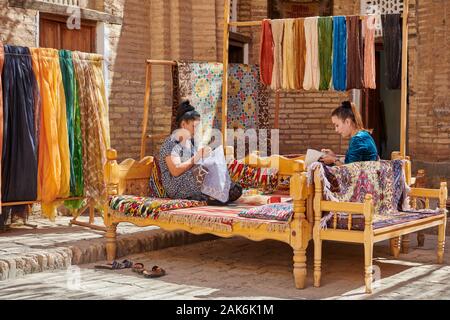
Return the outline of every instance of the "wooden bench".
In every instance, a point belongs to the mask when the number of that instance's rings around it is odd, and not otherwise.
[[[259,241],[267,239],[276,240],[289,244],[293,249],[293,270],[295,286],[300,289],[305,287],[306,269],[306,250],[309,242],[312,238],[312,207],[307,211],[307,182],[304,162],[300,160],[290,159],[280,156],[261,158],[255,155],[251,155],[245,160],[257,167],[277,167],[280,175],[290,176],[290,187],[289,194],[293,202],[294,213],[289,222],[282,222],[274,220],[257,220],[240,217],[229,211],[231,221],[230,228],[225,228],[221,230],[180,222],[145,218],[128,216],[118,211],[111,209],[107,203],[104,208],[105,215],[104,219],[107,230],[106,237],[107,258],[110,262],[116,258],[116,228],[119,223],[126,222],[139,226],[157,226],[165,230],[183,230],[195,234],[203,234],[207,233],[226,238],[237,236],[241,236],[254,241]],[[117,151],[110,149],[107,153],[107,162],[105,166],[105,175],[107,183],[107,190],[110,197],[127,194],[130,190],[142,194],[148,184],[154,159],[150,156],[145,157],[138,161],[129,158],[118,164],[117,161]],[[181,214],[195,214],[207,216],[212,210],[216,213],[233,210],[227,207],[218,207],[208,206],[185,209],[171,210],[174,216]]]
[[[401,236],[432,227],[438,226],[437,262],[441,264],[443,260],[447,214],[446,215],[447,186],[445,182],[441,183],[440,189],[412,188],[409,194],[413,204],[420,198],[424,199],[427,208],[430,208],[430,199],[437,199],[440,210],[438,214],[415,220],[377,228],[373,227],[374,207],[371,194],[367,194],[363,203],[327,201],[323,199],[323,186],[320,175],[320,167],[314,171],[314,228],[313,232],[314,248],[314,286],[319,288],[321,281],[321,274],[322,240],[356,243],[364,244],[365,276],[365,283],[366,293],[372,293],[373,247],[374,243],[390,239],[396,239],[395,244],[396,248],[395,253],[395,257],[399,255],[401,242]],[[331,227],[325,228],[321,227],[322,212],[333,212],[333,222]],[[337,212],[345,212],[348,216],[348,226],[344,229],[337,227]],[[352,229],[352,220],[355,215],[362,215],[364,216],[364,223],[363,230],[356,230]],[[410,168],[410,164],[406,163],[403,170]]]

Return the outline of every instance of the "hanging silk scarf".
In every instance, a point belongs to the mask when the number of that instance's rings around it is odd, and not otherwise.
[[[346,21],[345,17],[341,16],[333,17],[333,67],[332,76],[333,88],[338,91],[346,91],[346,83],[347,61],[347,36]]]
[[[43,214],[53,221],[56,216],[56,212],[57,204],[53,202],[58,198],[64,198],[69,196],[70,192],[70,155],[67,128],[66,106],[64,90],[61,73],[58,51],[55,49],[31,48],[33,59],[33,68],[40,90],[42,107],[40,125],[41,129],[39,139],[40,143],[38,163],[38,198],[42,200],[42,208]]]
[[[359,89],[363,88],[363,60],[361,46],[361,21],[359,16],[352,16],[346,18],[347,28],[348,49],[347,53],[348,57],[347,64],[347,89]]]
[[[72,52],[73,66],[74,66],[79,103],[81,120],[81,134],[82,140],[84,184],[85,196],[93,199],[97,205],[103,205],[106,200],[106,187],[104,173],[103,169],[106,162],[106,151],[110,146],[108,112],[108,108],[102,70],[102,55],[77,52]]]
[[[297,81],[298,85],[297,89],[302,89],[303,87],[305,69],[306,49],[305,37],[304,24],[304,18],[295,19],[296,37],[294,46],[297,48],[296,62],[297,76]]]
[[[387,86],[390,89],[399,89],[401,85],[401,76],[402,54],[402,35],[401,18],[400,14],[390,14],[388,15],[382,15],[383,38],[385,55]]]
[[[0,173],[1,171],[1,159],[3,143],[3,105],[2,86],[2,73],[4,61],[4,50],[2,42],[0,40]],[[2,215],[1,196],[1,178],[0,181],[0,216]],[[0,221],[2,221],[2,218],[0,218]],[[0,222],[0,226],[2,225]]]
[[[375,30],[376,16],[365,16],[363,20],[364,38],[364,88],[376,89],[375,67]]]
[[[4,45],[5,54],[2,77],[3,93],[3,130],[2,177],[2,202],[25,201],[36,201],[37,193],[37,151],[35,117],[38,112],[38,101],[39,91],[33,71],[29,48]],[[9,211],[18,212],[25,208],[16,206],[5,209],[0,217],[0,226],[5,224]]]
[[[318,31],[317,27],[318,17],[311,17],[309,18],[305,18],[304,25],[305,29],[306,53],[305,72],[303,86],[304,90],[319,90],[320,78],[319,53],[318,50]]]
[[[283,66],[283,49],[282,44],[283,38],[284,20],[271,20],[272,31],[274,44],[274,63],[272,75],[271,88],[274,90],[280,89],[282,84],[283,76],[282,78]]]
[[[294,26],[294,19],[285,19],[284,22],[283,45],[283,57],[282,88],[286,90],[294,89],[298,88],[297,79],[296,60],[297,52],[297,48],[294,44],[294,40],[296,39],[295,33],[296,34]]]
[[[258,90],[259,82],[259,69],[256,65],[235,64],[233,63],[228,65],[228,103],[227,126],[231,129],[243,129],[258,128],[258,106],[259,94]]]
[[[272,74],[274,62],[274,44],[271,25],[269,19],[264,19],[262,23],[261,37],[260,46],[260,70],[261,82],[265,85],[270,85],[272,80]]]
[[[59,53],[61,71],[64,88],[66,105],[67,122],[70,156],[70,197],[78,197],[83,196],[84,190],[83,182],[82,153],[81,120],[76,83],[72,58],[72,51],[60,50]],[[65,206],[72,208],[79,208],[83,201],[66,201]]]
[[[333,22],[332,17],[319,17],[318,22],[318,28],[319,50],[320,74],[320,83],[319,90],[328,90],[330,86],[332,73],[332,49],[333,41],[332,43]]]
[[[187,98],[201,116],[201,126],[202,144],[208,144],[212,136],[212,128],[220,128],[219,114],[222,83],[223,67],[221,63],[195,62],[178,62],[179,94],[179,98]]]

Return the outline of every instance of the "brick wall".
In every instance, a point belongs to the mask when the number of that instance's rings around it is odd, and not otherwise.
[[[434,1],[430,0],[420,2],[416,0],[411,2],[412,13],[409,21],[411,25],[409,39],[409,116],[408,120],[409,126],[408,152],[413,160],[413,170],[424,168],[429,178],[429,185],[437,187],[439,180],[446,180],[450,183],[450,73],[449,35],[450,29],[448,22],[450,18],[450,2],[441,0]]]
[[[223,0],[175,0],[171,1],[105,0],[103,7],[106,12],[124,16],[123,26],[107,24],[110,51],[109,64],[111,90],[110,97],[110,110],[112,146],[118,150],[120,159],[139,156],[145,81],[145,59],[182,59],[222,61],[223,11]],[[409,81],[408,154],[413,158],[413,169],[425,168],[429,174],[437,177],[431,182],[435,186],[440,176],[450,178],[450,109],[449,100],[450,72],[449,35],[450,3],[443,0],[410,0],[409,63]],[[330,147],[341,153],[345,152],[347,143],[334,133],[329,117],[330,112],[341,100],[349,98],[348,94],[331,92],[301,93],[281,93],[280,120],[280,153],[304,152],[308,148]],[[36,42],[36,11],[7,7],[7,0],[0,0],[0,40],[17,45],[34,46]],[[172,91],[170,67],[154,67],[152,75],[151,113],[149,123],[149,133],[169,133],[170,124]],[[239,0],[239,20],[259,20],[267,17],[267,0]],[[358,14],[359,10],[359,0],[334,0],[334,15]],[[250,63],[257,63],[259,54],[259,27],[238,29],[244,34],[251,35],[253,40],[250,47]],[[147,142],[148,154],[158,151],[160,141]],[[274,98],[273,93],[270,102],[273,124]]]
[[[140,145],[140,134],[145,86],[145,61],[150,55],[150,43],[149,39],[150,29],[150,9],[148,3],[137,0],[126,1],[120,6],[113,2],[107,4],[115,7],[108,9],[119,11],[123,17],[123,25],[110,30],[110,50],[115,53],[111,66],[111,77],[110,81],[111,91],[109,99],[110,117],[111,144],[118,152],[121,157],[135,157],[139,155]]]

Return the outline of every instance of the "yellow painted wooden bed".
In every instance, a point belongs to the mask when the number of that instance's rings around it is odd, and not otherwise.
[[[364,244],[365,268],[365,283],[366,293],[372,293],[373,247],[374,243],[390,239],[396,239],[392,241],[395,245],[394,255],[398,257],[400,251],[401,241],[401,236],[422,230],[432,227],[438,226],[437,263],[443,263],[443,259],[445,240],[445,232],[447,217],[446,209],[447,193],[447,184],[442,182],[439,189],[411,188],[409,195],[414,209],[417,199],[423,199],[428,209],[430,206],[430,199],[437,199],[440,210],[439,214],[434,215],[424,218],[383,227],[375,229],[372,223],[374,215],[374,208],[371,195],[366,195],[364,203],[344,202],[327,201],[323,200],[323,187],[318,168],[314,173],[314,229],[313,233],[314,247],[314,287],[320,287],[321,278],[322,240],[356,243]],[[332,228],[321,229],[320,223],[323,212],[334,212]],[[337,228],[337,212],[344,212],[349,214],[347,229]],[[353,215],[364,215],[364,230],[352,230],[352,223]],[[405,163],[404,170],[409,170],[410,166],[409,160]],[[408,180],[408,172],[406,176]]]
[[[278,220],[260,220],[256,223],[248,223],[247,218],[236,217],[233,221],[230,228],[212,230],[212,228],[180,222],[171,221],[127,216],[120,212],[112,209],[106,203],[104,210],[105,214],[104,219],[107,230],[106,236],[107,260],[112,261],[116,256],[116,229],[118,224],[122,222],[128,222],[138,226],[147,226],[154,225],[166,230],[183,230],[195,234],[203,234],[207,233],[226,238],[237,236],[241,236],[254,241],[269,239],[285,242],[293,248],[293,270],[295,286],[300,289],[305,287],[306,267],[306,250],[309,242],[312,238],[313,220],[311,203],[308,210],[307,199],[308,195],[307,186],[307,181],[304,162],[298,159],[289,159],[282,156],[274,156],[261,158],[256,155],[250,155],[245,160],[250,165],[258,167],[278,167],[279,175],[290,176],[290,187],[289,194],[292,199],[294,207],[294,214],[290,221],[281,224]],[[118,164],[117,161],[117,152],[111,148],[107,153],[107,162],[105,166],[105,175],[107,183],[108,195],[113,196],[125,194],[131,190],[136,193],[142,193],[148,184],[153,160],[151,156],[144,157],[139,162],[129,158]],[[206,207],[189,208],[189,212],[198,211],[198,215],[207,215],[205,208],[213,209],[217,212],[226,211],[229,207],[217,207],[210,206]],[[185,209],[172,210],[174,215],[181,214]]]

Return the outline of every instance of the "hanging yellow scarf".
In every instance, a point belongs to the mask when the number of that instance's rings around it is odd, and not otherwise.
[[[41,99],[41,112],[39,142],[38,169],[38,200],[42,201],[42,213],[53,221],[56,216],[56,210],[57,206],[56,199],[68,197],[70,190],[70,154],[69,150],[65,98],[64,91],[60,67],[58,51],[55,49],[32,48],[32,53],[33,69],[39,86]]]

